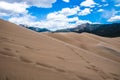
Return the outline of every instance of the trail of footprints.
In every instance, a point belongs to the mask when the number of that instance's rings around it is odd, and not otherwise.
[[[16,50],[14,52],[14,54],[12,50],[13,49],[8,48],[3,48],[2,52],[0,49],[0,55],[8,56],[9,57],[14,58],[12,57],[16,58],[21,61],[25,63],[34,64],[35,64],[35,66],[47,68],[49,68],[59,72],[67,72],[65,70],[58,68],[57,67],[46,64],[38,62],[34,62],[27,58],[27,57],[20,55],[15,55],[20,51]],[[60,57],[55,57],[61,60],[64,60],[64,58]],[[25,48],[31,49],[27,46],[27,48],[25,45]]]
[[[119,75],[112,73],[110,73],[110,75],[107,74],[99,68],[95,66],[90,62],[83,57],[84,56],[79,55],[79,52],[78,52],[72,48],[68,47],[77,55],[84,61],[87,63],[88,63],[89,66],[86,66],[86,68],[91,70],[95,72],[100,75],[103,80],[111,80],[109,79],[116,80],[120,80],[119,77]],[[83,80],[90,80],[84,77],[79,75],[76,75],[77,77]],[[111,74],[112,76],[113,77],[110,76]]]
[[[58,68],[57,67],[46,64],[41,63],[39,62],[35,62],[35,63],[31,61],[32,60],[25,58],[27,57],[15,55],[20,51],[16,50],[15,50],[13,54],[12,49],[8,48],[4,48],[4,50],[0,50],[0,54],[5,56],[14,57],[18,57],[18,59],[25,63],[29,63],[34,64],[37,66],[39,66],[52,69],[59,72],[67,72],[65,70]],[[93,65],[87,60],[82,56],[78,54],[80,53],[78,52],[72,48],[68,46],[66,46],[70,48],[70,50],[71,50],[84,61],[90,66],[86,66],[86,68],[91,70],[94,71],[101,76],[103,80],[109,80],[110,79],[119,80],[119,75],[112,73],[109,74],[113,76],[112,77],[107,74],[97,67]],[[83,80],[90,80],[82,76],[78,75],[76,75],[77,77]],[[32,49],[32,48],[28,46],[23,46],[28,49]],[[63,58],[58,56],[57,58],[63,60],[65,59]],[[6,40],[6,38],[1,38],[4,39]]]

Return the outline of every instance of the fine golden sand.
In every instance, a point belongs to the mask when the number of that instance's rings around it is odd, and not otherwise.
[[[6,21],[0,20],[0,80],[120,80],[120,37],[112,38],[108,38],[97,36],[92,34],[84,33],[79,34],[70,32],[71,33],[39,33],[29,30]]]

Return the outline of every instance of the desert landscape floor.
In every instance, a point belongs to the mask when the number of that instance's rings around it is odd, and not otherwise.
[[[2,20],[0,20],[0,80],[120,80],[120,37],[110,38],[102,37],[95,35],[87,33],[82,33],[80,34],[71,32],[67,33],[52,33],[48,32],[44,33],[38,33],[24,28],[20,26],[18,26],[12,23]]]

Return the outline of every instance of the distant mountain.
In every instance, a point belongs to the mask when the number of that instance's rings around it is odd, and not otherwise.
[[[53,32],[74,32],[79,33],[86,32],[94,34],[101,36],[108,37],[120,37],[120,23],[106,24],[94,24],[84,23],[86,24],[82,24],[77,26],[73,28],[62,29],[54,31]],[[48,30],[50,29],[45,28],[41,28],[25,25],[21,24],[19,25],[28,29],[33,30],[37,32],[51,32],[53,31]]]
[[[63,29],[55,31],[56,32],[75,32],[79,33],[86,32],[94,34],[101,36],[110,37],[116,37],[120,36],[120,23],[106,24],[93,24],[85,23],[87,24],[82,24],[77,26],[73,28],[71,28]]]
[[[51,31],[46,28],[42,28],[34,27],[22,24],[19,25],[21,26],[31,30],[38,32],[49,32]]]

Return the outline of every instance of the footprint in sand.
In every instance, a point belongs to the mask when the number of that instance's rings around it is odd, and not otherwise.
[[[12,52],[12,49],[8,48],[2,48],[4,49],[0,51],[0,54],[3,55],[7,56],[16,57],[16,54]]]
[[[59,72],[67,72],[65,70],[58,68],[57,67],[46,64],[40,63],[41,62],[36,62],[37,65],[48,68],[53,69]]]
[[[34,49],[32,47],[28,46],[23,46],[28,49]]]
[[[64,58],[62,57],[57,56],[58,59],[64,60]]]
[[[91,66],[86,66],[86,68],[96,72],[97,73],[101,76],[101,78],[105,79],[109,79],[107,80],[112,79],[109,75],[104,72],[95,66],[93,65],[89,65]]]
[[[32,63],[32,61],[23,56],[20,56],[19,59],[23,62],[28,63]]]

